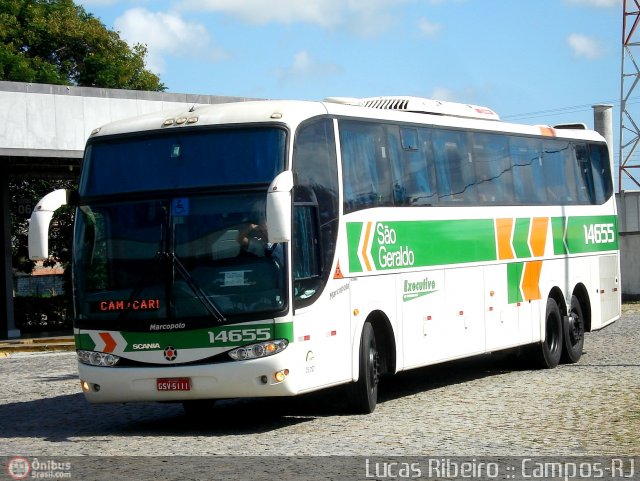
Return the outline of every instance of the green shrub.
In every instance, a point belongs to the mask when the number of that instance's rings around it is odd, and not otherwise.
[[[22,332],[35,332],[68,330],[72,329],[71,308],[69,299],[65,296],[42,297],[28,296],[14,297],[14,316],[16,327]]]

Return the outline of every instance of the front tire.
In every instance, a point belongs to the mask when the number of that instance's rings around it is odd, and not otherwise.
[[[539,367],[548,369],[555,368],[559,363],[561,358],[563,347],[563,324],[562,319],[558,305],[554,299],[548,298],[545,319],[545,339],[537,345],[537,363]]]
[[[377,403],[378,387],[380,375],[380,363],[374,330],[370,322],[366,322],[363,328],[359,352],[359,376],[358,381],[348,386],[348,392],[349,406],[355,413],[368,414],[373,412]]]
[[[572,296],[571,301],[570,315],[565,319],[564,326],[564,346],[562,356],[562,362],[569,363],[577,363],[581,357],[584,343],[585,325],[582,309],[579,301],[576,296]]]

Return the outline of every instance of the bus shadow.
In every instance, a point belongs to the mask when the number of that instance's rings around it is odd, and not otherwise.
[[[505,351],[492,354],[485,354],[454,361],[450,361],[399,373],[396,375],[385,378],[381,385],[380,402],[391,400],[443,387],[499,375],[511,372],[531,369],[531,363],[516,351]]]
[[[45,397],[33,400],[0,404],[0,439],[23,438],[31,437],[52,442],[86,442],[87,438],[117,435],[146,436],[186,436],[199,435],[218,436],[267,433],[323,417],[351,415],[346,406],[346,390],[344,386],[291,398],[276,398],[220,400],[208,412],[196,417],[186,415],[179,403],[89,404],[81,393]],[[383,403],[407,396],[525,368],[506,354],[479,356],[417,369],[384,378],[380,386],[379,402]],[[61,380],[58,376],[42,379],[49,384]]]
[[[272,415],[261,400],[244,400],[222,401],[208,415],[197,419],[186,416],[180,404],[170,403],[92,404],[87,402],[82,393],[67,395],[61,395],[26,401],[0,404],[0,440],[23,438],[42,439],[50,443],[71,442],[86,442],[87,438],[103,438],[96,442],[108,442],[108,437],[127,435],[137,436],[184,435],[210,435],[223,436],[231,434],[261,434],[314,419],[304,416],[282,418]]]

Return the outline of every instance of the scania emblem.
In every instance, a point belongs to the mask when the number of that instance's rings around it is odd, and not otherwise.
[[[164,356],[166,360],[171,361],[175,360],[177,357],[177,351],[174,347],[170,346],[169,346],[165,348],[164,352]]]

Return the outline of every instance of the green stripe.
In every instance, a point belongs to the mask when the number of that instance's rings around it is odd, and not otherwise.
[[[567,218],[563,217],[552,218],[552,228],[554,239],[554,253],[559,256],[566,253],[575,254],[618,250],[618,233],[616,216],[608,215],[601,216],[576,216]]]
[[[274,339],[286,339],[290,342],[293,342],[293,322],[285,322],[283,323],[276,323],[274,326]]]
[[[528,243],[531,220],[530,218],[520,218],[516,219],[512,244],[517,258],[528,258],[532,256]]]
[[[508,299],[508,303],[512,304],[523,301],[523,299],[520,288],[524,266],[525,263],[519,262],[507,264]]]
[[[347,231],[347,235],[349,259],[349,272],[362,272],[363,268],[359,260],[357,251],[361,234],[363,223],[359,222],[354,222],[352,223],[347,223],[346,227]]]
[[[75,334],[75,344],[77,349],[92,351],[95,349],[96,345],[89,334]]]
[[[371,234],[373,240],[370,253],[377,270],[385,270],[484,261],[497,259],[494,223],[493,219],[483,219],[479,220],[378,222],[374,224]],[[346,228],[351,229],[352,234],[348,235],[350,260],[350,269],[354,262],[352,256],[357,255],[357,243],[361,239],[352,236],[355,228],[348,223]],[[357,266],[361,267],[358,261]]]
[[[568,253],[565,246],[564,241],[564,231],[565,217],[553,217],[551,219],[553,240],[554,252],[555,255],[564,255]]]
[[[162,350],[169,346],[179,349],[187,349],[217,347],[231,347],[250,344],[264,340],[283,339],[293,342],[293,322],[275,323],[271,322],[262,324],[240,324],[228,326],[218,326],[209,328],[186,331],[161,332],[119,332],[127,343],[124,352],[136,352]],[[91,351],[95,350],[96,345],[89,334],[84,333],[75,335],[76,348]],[[145,344],[149,345],[158,344],[158,348],[134,349],[132,344]]]

